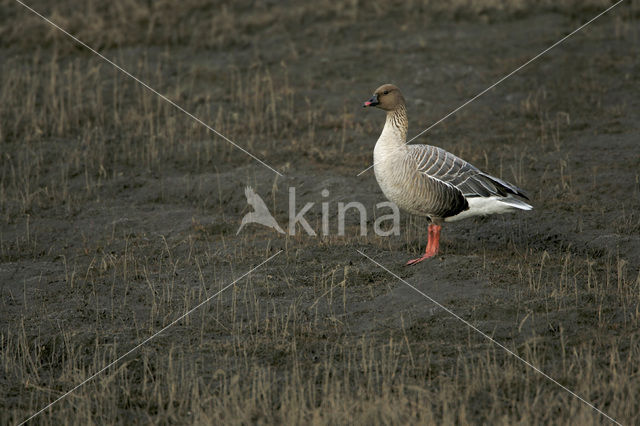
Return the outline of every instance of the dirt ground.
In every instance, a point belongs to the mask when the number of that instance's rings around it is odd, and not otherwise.
[[[372,150],[384,123],[384,113],[360,107],[381,83],[396,83],[406,96],[412,137],[612,4],[608,2],[457,1],[439,5],[429,1],[186,2],[34,2],[28,4],[283,174],[277,175],[82,47],[13,0],[1,0],[0,9],[0,423],[20,423],[123,355],[132,352],[31,420],[39,424],[223,423],[406,424],[577,424],[640,423],[640,38],[639,4],[624,2],[415,141],[439,146],[528,191],[534,211],[446,224],[439,256],[407,269],[403,263],[424,251],[427,221],[402,213],[399,236],[381,237],[372,232],[383,196],[371,170],[357,177],[372,161]],[[261,196],[282,228],[288,227],[290,186],[296,189],[296,209],[315,202],[305,217],[318,235],[285,235],[253,223],[236,235],[243,216],[251,211],[243,190],[248,185]],[[346,235],[338,235],[337,204],[354,200],[367,206],[367,236],[360,236],[356,211],[346,214]],[[411,284],[502,345],[495,344],[411,288]],[[329,205],[330,235],[322,236],[322,202]],[[539,368],[556,383],[521,361]],[[171,324],[151,341],[144,340]]]

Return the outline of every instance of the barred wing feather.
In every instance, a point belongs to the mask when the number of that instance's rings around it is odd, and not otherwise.
[[[446,185],[450,185],[460,190],[466,198],[475,197],[505,197],[516,196],[528,199],[524,191],[513,185],[498,178],[488,175],[469,163],[454,155],[440,148],[426,145],[409,145],[409,155],[415,161],[418,171],[424,175],[437,180]]]

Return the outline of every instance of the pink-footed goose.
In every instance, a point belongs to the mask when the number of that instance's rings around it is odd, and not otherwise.
[[[387,198],[401,208],[413,214],[428,217],[431,223],[428,228],[428,241],[424,256],[409,261],[406,265],[411,265],[436,255],[439,249],[440,230],[443,223],[480,215],[498,214],[518,210],[531,210],[533,207],[520,199],[528,199],[523,190],[498,178],[489,175],[456,156],[438,147],[418,144],[412,145],[406,144],[408,122],[404,97],[395,85],[385,84],[377,88],[372,98],[364,103],[363,107],[377,107],[387,112],[385,125],[374,149],[374,172],[380,187]]]

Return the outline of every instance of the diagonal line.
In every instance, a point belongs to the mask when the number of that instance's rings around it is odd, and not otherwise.
[[[275,173],[283,177],[284,175],[244,148],[222,134],[193,114],[188,111],[135,76],[94,49],[68,32],[52,21],[36,11],[32,8],[20,0],[14,0],[18,3],[76,42],[84,47],[123,73],[179,110],[200,124],[204,126],[209,130],[229,143]]]
[[[516,358],[535,371],[563,389],[602,415],[615,424],[622,426],[620,423],[571,390],[566,387],[545,373],[537,367],[524,359],[464,319],[417,288],[406,281],[372,258],[361,251],[356,249],[357,252],[411,288],[433,303],[487,339],[491,342],[504,350],[509,354]]]
[[[588,21],[541,52],[521,65],[517,68],[497,81],[487,88],[482,91],[453,110],[405,143],[407,144],[413,141],[463,108],[519,71],[542,56],[543,55],[563,42],[599,18],[624,1],[625,0],[620,0]],[[375,163],[358,173],[358,177],[373,167]]]
[[[179,317],[163,328],[141,342],[133,348],[128,351],[68,391],[55,400],[44,407],[20,423],[19,426],[21,426],[33,419],[72,393],[76,390],[102,373],[162,333],[220,294],[257,269],[281,253],[283,251],[280,250],[227,285],[220,290]]]

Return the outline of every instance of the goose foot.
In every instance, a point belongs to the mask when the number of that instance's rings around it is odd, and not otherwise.
[[[416,264],[426,259],[428,259],[435,256],[438,253],[436,252],[430,252],[432,253],[426,252],[422,257],[414,259],[408,261],[405,266],[408,266]]]
[[[426,248],[425,253],[422,257],[414,259],[408,261],[405,266],[408,266],[416,264],[426,259],[433,257],[438,253],[439,249],[439,243],[441,226],[432,224],[430,224],[428,228],[428,242]]]

